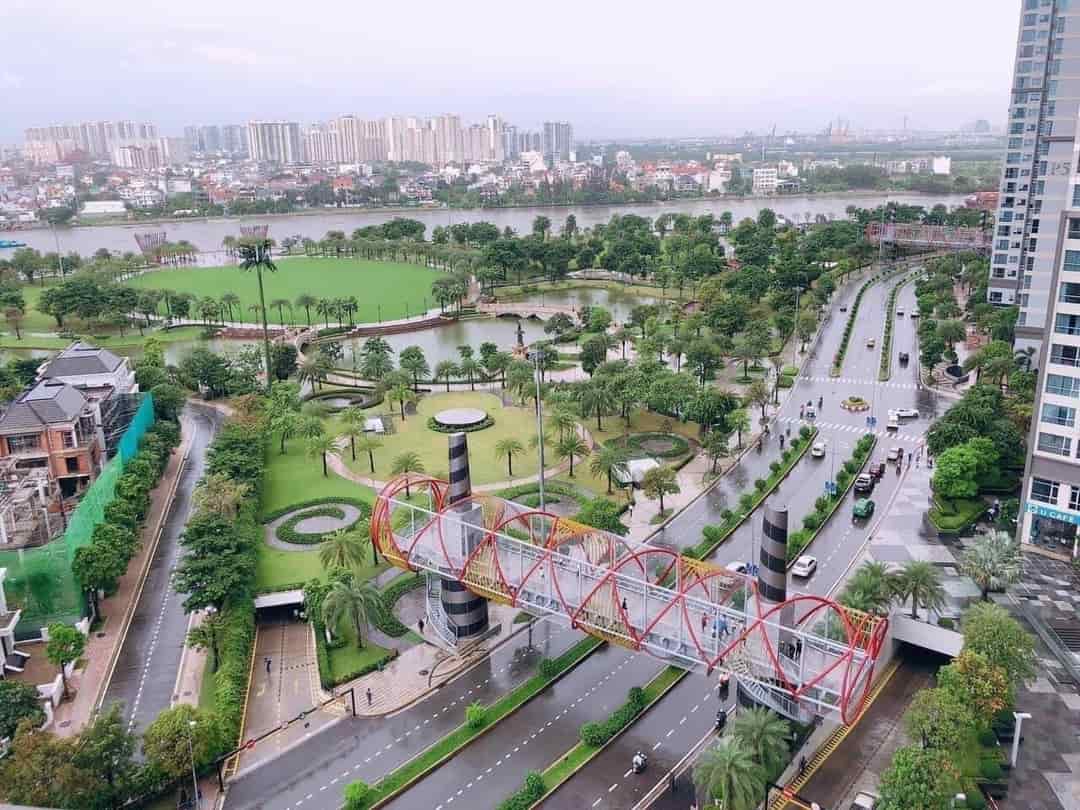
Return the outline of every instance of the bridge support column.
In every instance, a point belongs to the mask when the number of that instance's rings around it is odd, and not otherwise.
[[[465,433],[449,434],[449,481],[448,502],[451,507],[449,511],[458,518],[461,532],[460,537],[445,539],[448,545],[458,545],[453,551],[459,553],[464,561],[482,541],[484,536],[483,511],[479,505],[463,502],[471,496],[471,487],[467,440]],[[447,623],[447,630],[457,640],[471,638],[482,634],[488,630],[489,625],[487,600],[474,594],[461,582],[455,579],[442,577],[440,599]]]

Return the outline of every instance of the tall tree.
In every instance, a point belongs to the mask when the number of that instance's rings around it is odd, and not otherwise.
[[[914,560],[906,563],[897,574],[897,591],[905,599],[911,598],[912,604],[911,618],[918,619],[918,609],[920,605],[928,610],[939,610],[944,603],[945,595],[938,570],[932,563],[920,560]]]
[[[509,437],[497,441],[494,448],[494,453],[497,459],[505,458],[508,466],[508,478],[513,479],[512,463],[513,457],[521,454],[525,452],[525,448],[520,441],[513,437]]]
[[[381,441],[375,436],[367,433],[362,436],[357,438],[356,445],[362,453],[367,453],[369,461],[370,471],[372,475],[375,473],[374,451],[382,447]]]
[[[613,478],[618,475],[624,477],[628,475],[628,456],[622,449],[613,445],[603,444],[594,449],[590,463],[590,472],[597,477],[604,476],[607,480],[607,493],[611,494],[613,490]]]
[[[337,454],[338,450],[336,442],[336,437],[326,434],[321,435],[312,437],[307,440],[307,455],[312,458],[320,458],[322,462],[322,468],[324,477],[328,477],[328,455]]]
[[[662,465],[648,470],[643,477],[641,485],[643,494],[650,499],[658,499],[661,514],[665,513],[664,500],[664,494],[676,494],[681,491],[675,470],[670,467]]]
[[[410,488],[412,473],[425,473],[425,467],[419,455],[416,452],[408,451],[400,454],[394,458],[392,465],[392,475],[406,475],[406,498],[412,497]]]
[[[241,259],[240,268],[244,271],[255,271],[257,277],[259,294],[259,302],[262,324],[266,377],[266,389],[269,394],[273,375],[270,354],[270,346],[263,279],[263,272],[275,272],[277,268],[273,261],[271,252],[272,242],[268,239],[240,243],[238,250]]]
[[[366,555],[365,551],[366,545],[360,531],[339,530],[328,536],[319,546],[319,559],[325,569],[330,570],[337,568],[352,569],[358,568],[364,564]]]
[[[369,582],[358,583],[351,576],[334,581],[323,602],[323,619],[328,629],[333,633],[342,619],[347,619],[352,626],[355,633],[357,648],[363,648],[362,635],[364,628],[369,622],[369,616],[381,608],[381,598],[377,589]]]
[[[86,640],[85,636],[72,626],[58,622],[48,625],[49,640],[46,645],[46,657],[53,665],[58,667],[62,679],[63,697],[68,698],[68,687],[65,666],[79,659],[85,650]]]
[[[725,738],[713,747],[705,751],[694,766],[692,774],[697,794],[704,801],[708,799],[727,810],[751,810],[758,805],[764,790],[762,776],[749,751],[741,742],[733,738]]]
[[[569,459],[569,476],[574,478],[574,457],[582,458],[588,455],[589,451],[588,447],[582,438],[574,431],[566,435],[559,440],[556,445],[556,452],[559,458],[565,459]]]
[[[426,358],[422,349],[419,346],[413,345],[402,349],[399,355],[399,366],[413,375],[414,390],[419,391],[419,381],[421,376],[427,376],[431,372]]]
[[[763,707],[755,707],[738,714],[732,726],[732,733],[751,753],[754,760],[767,775],[779,774],[788,758],[789,748],[788,743],[791,731],[787,722],[778,715]]]

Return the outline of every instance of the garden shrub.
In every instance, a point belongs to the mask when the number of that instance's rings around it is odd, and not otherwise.
[[[464,426],[445,426],[437,422],[434,417],[429,417],[426,424],[427,428],[435,432],[446,434],[462,432],[468,433],[486,429],[491,427],[496,423],[492,416],[488,415],[480,422],[472,425]]]
[[[812,428],[804,424],[799,430],[799,434],[800,438],[805,440],[809,438],[813,432]]]
[[[781,454],[782,461],[786,464],[790,461],[793,454],[793,449],[785,449]]]
[[[336,530],[309,533],[296,531],[296,526],[303,521],[310,518],[322,516],[342,519],[346,516],[344,510],[335,506],[321,506],[299,512],[277,527],[275,534],[279,541],[299,545],[316,545],[322,542],[329,534],[333,534]],[[365,507],[353,522],[340,527],[340,530],[350,530],[370,518],[369,510]]]
[[[541,773],[531,770],[526,776],[523,786],[497,806],[497,810],[528,810],[543,797],[546,791],[546,787]]]
[[[423,585],[424,579],[418,574],[410,575],[406,574],[397,577],[380,592],[380,600],[373,612],[372,623],[382,632],[388,636],[395,638],[399,638],[408,632],[409,628],[400,622],[394,614],[393,609],[399,599],[407,593]]]
[[[740,496],[739,503],[740,511],[745,514],[753,508],[755,500],[753,495],[749,493],[745,493]]]
[[[955,628],[955,622],[952,618],[948,617],[939,617],[938,622],[938,626],[950,630]]]
[[[1002,776],[1003,772],[1002,768],[999,762],[993,759],[981,759],[979,767],[980,775],[984,778],[993,781],[999,780]]]
[[[967,791],[965,805],[970,810],[984,810],[987,806],[987,802],[981,791],[978,787],[974,786]]]
[[[724,523],[729,523],[733,518],[735,513],[729,508],[724,508],[726,509],[721,510],[721,517]]]
[[[362,513],[370,515],[371,504],[363,499],[340,496],[328,496],[294,503],[265,514],[261,517],[263,522],[269,522],[296,510],[328,504],[344,504],[353,506],[360,509]]]
[[[770,471],[774,476],[779,473],[782,468],[782,462],[774,460],[769,464]]]
[[[819,496],[814,503],[814,510],[824,513],[830,504],[830,498],[826,496]]]
[[[593,747],[600,747],[606,743],[625,728],[642,712],[646,705],[646,697],[644,691],[641,687],[633,687],[628,694],[627,701],[612,713],[606,721],[586,723],[582,726],[579,732],[579,736],[582,742]]]
[[[369,786],[364,782],[359,780],[350,783],[345,787],[344,794],[344,810],[366,810],[371,790]]]
[[[784,389],[792,388],[794,385],[794,378],[789,376],[781,376],[778,380],[777,384],[779,388]]]
[[[765,489],[767,485],[767,481],[762,478],[757,478],[754,482],[754,488],[760,491]]]
[[[978,735],[978,739],[980,744],[987,747],[992,747],[997,745],[997,737],[992,730],[988,728],[983,728]]]
[[[539,674],[546,679],[550,679],[556,676],[559,671],[559,664],[554,660],[549,658],[545,658],[540,661],[538,669]]]
[[[471,729],[476,730],[480,728],[485,724],[487,717],[487,710],[485,706],[478,701],[475,701],[466,707],[465,716],[467,726]]]

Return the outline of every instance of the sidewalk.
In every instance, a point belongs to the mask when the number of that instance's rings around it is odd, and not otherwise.
[[[55,732],[60,736],[74,736],[91,720],[108,686],[130,617],[134,610],[166,515],[170,506],[182,465],[190,447],[192,431],[186,415],[181,414],[182,435],[179,447],[174,450],[159,484],[151,493],[151,502],[143,530],[140,549],[121,578],[116,593],[100,602],[100,612],[105,618],[104,627],[90,634],[83,657],[88,663],[84,669],[76,671],[69,680],[70,688],[77,693],[73,699],[61,703],[55,712]]]

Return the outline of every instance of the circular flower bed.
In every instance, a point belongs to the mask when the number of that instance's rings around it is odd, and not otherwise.
[[[276,530],[276,538],[282,542],[300,545],[314,545],[323,541],[327,535],[336,531],[352,529],[369,516],[370,512],[366,507],[359,509],[360,513],[353,522],[318,531],[303,531],[298,527],[304,522],[321,518],[328,518],[339,521],[345,520],[346,512],[338,506],[328,505],[304,510],[297,512],[278,526]]]
[[[858,396],[851,396],[841,401],[841,407],[849,411],[856,412],[868,410],[870,407],[870,403]]]
[[[481,421],[469,425],[455,426],[446,425],[438,421],[436,417],[430,417],[427,421],[427,427],[432,430],[441,433],[447,434],[463,432],[472,432],[481,430],[492,427],[495,423],[494,418],[489,415],[485,415]]]
[[[607,443],[612,446],[618,447],[639,455],[669,459],[680,457],[690,452],[690,442],[685,438],[675,433],[643,432],[613,439]]]

